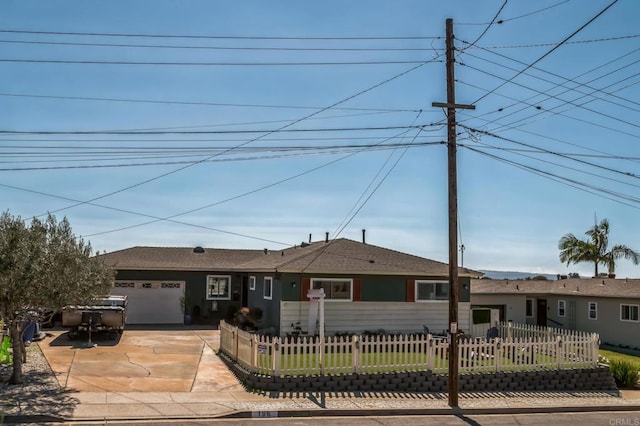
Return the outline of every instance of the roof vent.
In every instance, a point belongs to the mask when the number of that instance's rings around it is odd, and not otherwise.
[[[263,251],[265,255],[268,254],[268,249],[266,248],[264,248]]]
[[[205,252],[204,248],[200,246],[196,246],[193,250],[194,253],[203,253]]]

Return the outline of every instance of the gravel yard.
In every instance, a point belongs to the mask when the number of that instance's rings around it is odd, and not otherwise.
[[[47,412],[48,416],[64,415],[72,412],[73,408],[77,403],[76,399],[69,396],[67,391],[60,387],[56,378],[38,344],[33,343],[27,349],[27,363],[23,365],[24,383],[17,385],[10,385],[8,381],[12,372],[12,365],[0,364],[0,407],[0,414],[13,415],[19,414],[24,415],[42,414],[42,407],[48,407]]]

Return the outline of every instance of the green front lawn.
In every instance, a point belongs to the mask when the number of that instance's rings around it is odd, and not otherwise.
[[[599,349],[599,353],[602,357],[606,358],[611,361],[616,360],[624,360],[640,365],[640,357],[634,356],[608,350]]]

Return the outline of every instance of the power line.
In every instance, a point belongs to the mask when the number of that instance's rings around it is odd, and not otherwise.
[[[528,151],[495,146],[477,141],[476,142],[481,144],[483,148],[498,150],[506,152],[527,158],[554,166],[560,167],[563,169],[571,170],[580,173],[585,174],[624,185],[640,188],[640,184],[636,184],[595,173],[569,166],[533,156],[524,154],[523,152],[542,154],[549,154],[546,152],[541,152],[538,150],[528,150]],[[564,155],[570,155],[569,153]]]
[[[331,151],[325,152],[319,150],[309,153],[282,154],[274,155],[266,155],[250,157],[239,157],[227,159],[213,159],[211,154],[202,154],[199,156],[207,156],[207,158],[197,163],[213,163],[264,160],[279,159],[295,157],[325,155],[333,155],[345,152],[353,151],[357,152],[396,149],[403,146],[410,148],[404,145],[365,148],[337,149],[333,148]],[[30,171],[53,170],[84,169],[116,168],[150,166],[159,166],[183,164],[193,164],[195,160],[185,160],[183,161],[163,161],[113,164],[70,165],[60,166],[19,167],[12,167],[0,168],[0,172],[13,171]],[[443,141],[437,142],[429,142],[417,143],[409,147],[417,147],[443,144]],[[193,158],[195,155],[183,155],[183,157]],[[85,161],[98,161],[90,159]],[[120,160],[119,157],[113,160]]]
[[[585,28],[603,14],[619,0],[614,0],[597,14],[551,49],[534,61],[521,70],[516,74],[493,89],[489,91],[485,94],[472,103],[477,104],[478,102],[502,87],[508,83],[512,82],[516,78],[533,66],[552,53],[558,48],[568,41]]]
[[[531,48],[544,47],[555,46],[559,43],[538,43],[534,44],[509,45],[489,46],[479,46],[475,45],[473,48],[482,49],[516,49]],[[569,41],[564,43],[565,45],[597,43],[601,42],[622,40],[627,39],[631,39],[640,37],[640,34],[634,34],[632,35],[618,36],[593,39],[578,40],[574,41]],[[470,45],[469,48],[472,48]]]
[[[201,134],[205,135],[212,134],[244,134],[267,133],[271,134],[278,133],[297,133],[320,132],[357,131],[384,130],[392,130],[418,128],[432,124],[424,124],[410,127],[404,126],[355,127],[335,128],[299,129],[288,129],[287,126],[281,128],[275,129],[241,130],[220,130],[198,131],[107,131],[50,131],[44,130],[32,131],[10,130],[0,130],[0,134],[31,135],[168,135],[179,134],[196,135]]]
[[[61,35],[84,36],[125,37],[152,38],[174,38],[197,39],[214,39],[237,40],[293,40],[297,41],[316,40],[336,40],[340,41],[345,40],[435,40],[444,38],[439,36],[345,36],[327,37],[323,36],[319,37],[307,36],[224,36],[184,34],[158,34],[126,33],[109,33],[87,32],[73,32],[45,31],[6,29],[0,31],[0,33],[31,34]]]
[[[429,48],[391,47],[289,47],[257,47],[235,46],[215,46],[155,45],[133,44],[100,43],[78,42],[31,41],[21,40],[0,40],[0,43],[11,44],[44,45],[57,45],[68,46],[91,47],[113,47],[136,48],[173,49],[213,50],[246,51],[302,51],[306,52],[313,51],[329,52],[334,51],[412,51],[429,51],[433,49]]]
[[[610,97],[619,99],[633,104],[640,105],[639,103],[614,94],[614,92],[608,92],[604,90],[618,83],[614,83],[604,88],[597,88],[589,85],[598,80],[613,74],[640,62],[640,60],[637,60],[584,83],[575,80],[613,63],[640,50],[638,47],[634,50],[584,72],[577,76],[572,78],[568,78],[552,72],[536,67],[531,67],[534,69],[564,80],[562,84],[535,75],[524,73],[533,78],[554,84],[554,87],[538,93],[546,97],[546,99],[553,98],[553,96],[546,93],[558,87],[563,87],[567,83],[572,83],[579,87],[585,87],[593,92],[587,93],[581,91],[576,88],[568,88],[562,92],[555,95],[556,99],[560,95],[572,91],[576,91],[584,96],[574,99],[573,101],[578,100],[597,92]],[[472,54],[466,53],[466,55],[512,70],[514,69],[507,66]],[[632,108],[612,101],[606,98],[599,98],[607,102],[622,107],[638,111]],[[524,62],[510,58],[504,55],[488,51],[491,53],[518,63],[524,64]],[[539,95],[533,95],[523,101],[517,101],[520,103],[534,99]],[[515,105],[513,104],[500,108],[500,112]],[[529,86],[520,85],[532,91],[537,91]],[[494,111],[483,115],[493,114]],[[631,78],[626,76],[625,80]],[[496,78],[500,78],[492,74]]]
[[[602,194],[605,194],[629,200],[630,201],[636,203],[640,202],[640,199],[611,191],[606,189],[593,186],[548,172],[537,169],[533,167],[529,166],[488,153],[482,151],[482,150],[468,146],[465,146],[465,148],[474,152],[513,166],[537,175],[591,194],[635,209],[640,209],[640,207]]]
[[[319,110],[306,115],[301,118],[284,125],[277,129],[263,134],[236,146],[241,147],[268,136],[276,132],[284,130],[305,120],[353,99],[361,95],[369,92],[383,85],[395,80],[416,70],[430,62],[427,61],[405,70],[374,85],[360,91],[328,106]],[[110,192],[94,198],[87,201],[91,202],[114,195],[151,182],[176,173],[201,163],[207,160],[215,157],[215,155],[209,157],[161,174]],[[52,211],[52,213],[76,207],[84,203],[77,203],[72,205]],[[433,60],[437,60],[436,56]]]
[[[487,25],[486,27],[480,35],[471,43],[466,48],[475,46],[478,41],[483,37],[494,23],[501,12],[507,4],[509,0],[504,0],[503,4],[502,5],[497,12],[493,18]]]
[[[185,211],[163,218],[157,218],[151,221],[141,223],[107,231],[92,234],[87,236],[103,235],[104,234],[117,232],[151,224],[163,220],[170,219],[199,211],[241,198],[278,185],[295,179],[334,164],[338,162],[351,157],[357,154],[357,152],[353,153],[350,153],[344,156],[294,175],[263,186],[259,188],[219,201]],[[395,136],[400,136],[406,134],[410,130],[406,130]],[[386,141],[381,141],[382,143]]]
[[[110,98],[94,97],[64,96],[44,95],[5,93],[0,93],[0,96],[51,99],[75,100],[90,101],[121,102],[138,103],[165,104],[207,106],[257,108],[290,109],[307,109],[316,110],[323,107],[311,106],[289,105],[242,104],[228,103],[199,102],[193,101],[176,101],[160,100],[138,99]],[[420,110],[410,109],[367,108],[341,107],[335,107],[331,109],[338,110],[365,111],[394,112],[417,112]]]
[[[425,60],[399,61],[338,61],[316,62],[185,62],[139,61],[117,61],[95,60],[58,60],[36,59],[12,59],[2,58],[0,62],[5,63],[36,63],[59,64],[84,65],[123,65],[146,66],[229,66],[233,67],[240,66],[325,66],[352,65],[387,65],[410,64],[421,64]]]
[[[587,165],[611,172],[633,178],[640,179],[640,176],[630,172],[625,172],[583,160],[578,159],[556,152],[543,149],[527,143],[522,142],[509,138],[501,136],[485,130],[480,130],[462,124],[458,124],[462,127],[474,133],[485,135],[508,142],[534,149],[537,149],[543,152],[564,158]]]
[[[502,19],[497,22],[499,24],[519,19],[543,12],[561,5],[570,1],[571,0],[563,0],[558,3],[524,14],[515,17]],[[456,25],[468,26],[479,25],[477,26],[484,25],[488,25],[492,23],[458,23]]]
[[[640,125],[593,109],[565,100],[554,95],[550,95],[546,93],[510,80],[505,80],[505,84],[510,83],[532,91],[561,101],[574,106],[615,121],[621,122],[630,126],[640,128]],[[588,120],[584,120],[573,117],[557,112],[556,115],[559,115],[589,124],[601,127],[635,137],[639,137],[638,135],[594,123]],[[502,79],[502,77],[484,70],[465,64],[465,66],[498,79]],[[541,108],[536,105],[529,105],[537,109]],[[488,90],[487,95],[493,92]]]

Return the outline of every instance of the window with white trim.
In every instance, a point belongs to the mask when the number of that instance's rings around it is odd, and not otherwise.
[[[566,301],[564,300],[558,300],[558,317],[565,317],[566,315]]]
[[[273,278],[271,277],[264,277],[264,286],[263,291],[264,299],[272,300],[272,293],[273,287],[272,289],[273,283]]]
[[[448,300],[449,294],[449,285],[448,281],[427,281],[415,280],[415,298],[416,302],[433,301],[444,301]]]
[[[588,302],[588,319],[593,320],[597,320],[597,302]]]
[[[249,290],[255,290],[256,286],[256,277],[254,276],[250,276],[249,279]]]
[[[230,294],[231,280],[231,276],[213,275],[207,275],[206,296],[206,300],[230,300],[231,292]]]
[[[628,322],[640,322],[639,315],[639,309],[640,311],[639,305],[620,304],[620,320]]]
[[[526,299],[526,310],[525,308],[527,318],[533,318],[534,314],[534,303],[533,299]]]
[[[335,278],[311,278],[311,289],[324,289],[325,300],[342,301],[352,301],[353,297],[353,279]]]

